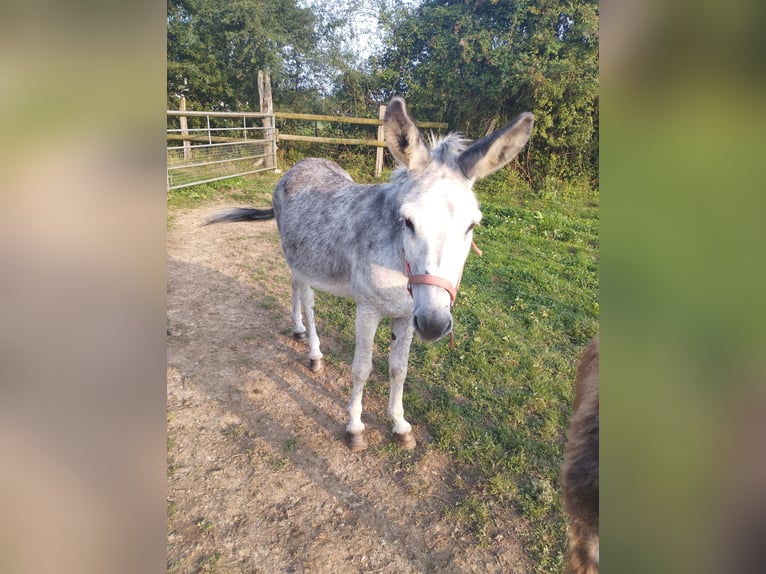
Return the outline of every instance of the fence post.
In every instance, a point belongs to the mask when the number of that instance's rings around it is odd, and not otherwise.
[[[187,116],[179,116],[179,120],[181,132],[182,135],[189,135],[188,129]],[[191,155],[190,146],[190,141],[184,139],[182,143],[183,147],[183,154],[184,160],[189,160]],[[181,93],[180,100],[179,109],[182,111],[186,111],[186,103],[185,96]]]
[[[379,178],[382,173],[384,154],[384,147],[376,147],[376,153],[375,176]],[[384,132],[382,124],[378,126],[377,133],[377,140],[384,140]],[[379,107],[379,119],[383,120],[387,106],[381,105]]]
[[[276,161],[276,135],[274,122],[272,97],[270,79],[270,73],[258,70],[258,86],[260,105],[260,113],[272,114],[269,117],[263,118],[263,125],[265,129],[265,138],[271,142],[271,154],[265,158],[267,168],[276,170],[277,166]]]

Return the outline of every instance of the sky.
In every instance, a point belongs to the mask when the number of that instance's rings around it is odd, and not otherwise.
[[[326,0],[298,0],[297,4],[302,7],[312,8],[319,17],[328,19],[333,17],[347,20],[344,26],[346,42],[345,47],[355,55],[356,63],[360,64],[364,62],[371,56],[382,51],[383,47],[381,36],[378,30],[380,5],[409,6],[418,6],[422,0],[366,0],[326,2]]]

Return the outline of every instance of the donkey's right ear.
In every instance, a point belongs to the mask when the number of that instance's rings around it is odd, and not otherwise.
[[[412,170],[424,167],[430,159],[430,151],[422,135],[409,115],[404,100],[396,95],[387,106],[383,121],[384,136],[389,149],[396,159]]]

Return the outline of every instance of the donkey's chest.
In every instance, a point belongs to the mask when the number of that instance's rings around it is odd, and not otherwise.
[[[412,312],[412,299],[407,290],[407,277],[399,271],[380,265],[371,264],[363,269],[357,268],[352,280],[352,291],[357,303],[376,308],[383,316],[396,317],[404,316]]]

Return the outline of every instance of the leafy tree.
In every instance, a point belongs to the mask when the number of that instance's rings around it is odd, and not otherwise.
[[[275,93],[285,94],[311,87],[309,79],[311,64],[318,37],[314,25],[316,19],[310,9],[297,7],[295,0],[168,0],[168,106],[176,106],[175,96],[185,92],[192,104],[208,109],[258,110],[257,72],[261,69],[270,72]]]
[[[535,183],[541,183],[547,175],[562,177],[580,173],[596,175],[598,151],[598,3],[594,0],[426,0],[419,8],[392,20],[387,31],[389,49],[374,63],[377,85],[385,98],[397,92],[407,97],[415,114],[431,120],[445,121],[472,137],[480,137],[492,124],[501,125],[522,110],[532,110],[536,117],[536,129],[531,145],[534,151],[531,176]]]
[[[403,0],[357,0],[341,5],[314,0],[168,0],[168,106],[177,106],[176,94],[185,93],[191,107],[243,110],[258,109],[257,71],[270,71],[275,104],[280,109],[376,117],[378,105],[397,93],[406,97],[417,118],[445,121],[471,138],[481,137],[489,128],[500,126],[524,109],[536,113],[536,130],[530,145],[531,154],[517,165],[536,184],[544,183],[546,176],[597,175],[598,157],[598,6],[596,0]],[[365,61],[359,54],[369,53],[372,42],[365,43],[360,22],[378,19],[384,50]]]

